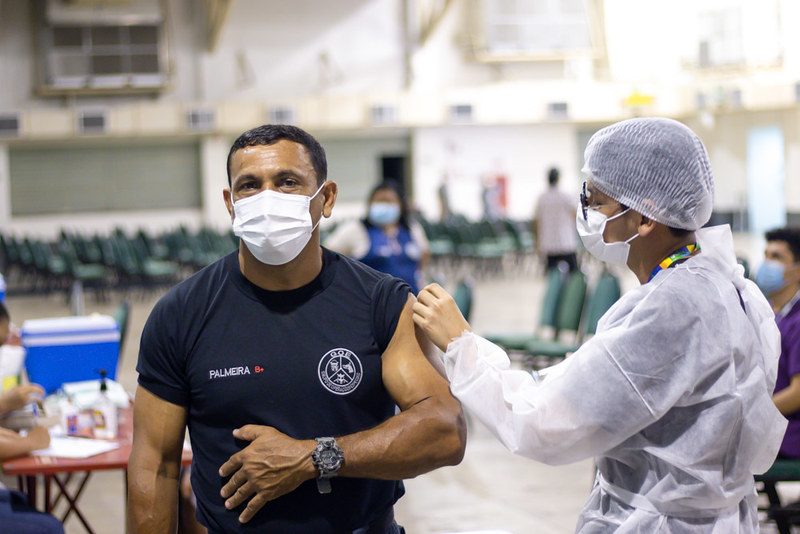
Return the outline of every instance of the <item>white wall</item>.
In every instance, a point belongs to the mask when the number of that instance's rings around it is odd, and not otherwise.
[[[0,111],[5,111],[36,108],[83,108],[102,107],[153,99],[153,97],[119,96],[89,97],[38,97],[36,93],[36,61],[32,27],[32,2],[0,2],[0,102]],[[201,2],[187,2],[180,0],[166,0],[171,22],[168,29],[170,41],[169,46],[171,75],[168,89],[158,96],[158,100],[191,102],[203,98],[204,89],[198,71],[199,56],[198,51],[202,51],[203,42]]]
[[[216,50],[202,57],[202,80],[207,100],[219,100],[234,97],[251,98],[288,98],[321,93],[347,93],[401,88],[403,79],[403,33],[400,0],[338,0],[331,2],[312,0],[238,0],[233,2]]]
[[[784,137],[786,170],[785,190],[786,208],[788,212],[800,213],[800,182],[797,178],[800,174],[800,129],[797,124],[800,119],[800,111],[793,109],[753,113],[729,113],[716,115],[713,127],[709,129],[703,126],[699,120],[687,121],[687,125],[696,131],[706,145],[714,174],[716,188],[715,209],[729,211],[745,209],[747,204],[747,175],[746,171],[747,133],[752,128],[776,125],[782,128]]]
[[[445,174],[449,176],[448,188],[452,210],[478,220],[483,214],[481,199],[481,181],[484,176],[501,173],[508,177],[508,215],[515,218],[531,218],[537,196],[546,188],[546,172],[552,165],[561,169],[561,189],[578,192],[580,181],[576,155],[578,150],[577,131],[571,124],[546,124],[541,125],[504,127],[454,127],[417,129],[413,135],[413,175],[416,206],[428,217],[436,219],[440,214],[437,191]]]
[[[402,0],[299,0],[289,3],[278,0],[235,0],[213,53],[207,53],[203,24],[202,2],[166,0],[170,16],[172,83],[159,97],[39,98],[34,93],[34,62],[28,2],[0,1],[0,111],[76,108],[123,104],[160,105],[185,102],[261,102],[266,107],[308,95],[331,97],[331,110],[322,105],[310,110],[312,128],[327,125],[323,116],[361,111],[367,98],[411,101],[417,126],[442,123],[446,104],[475,101],[475,117],[489,126],[418,127],[388,141],[375,129],[356,139],[352,131],[321,132],[331,160],[331,176],[344,190],[336,216],[360,215],[364,202],[349,189],[358,187],[369,174],[377,172],[373,166],[385,142],[411,145],[414,200],[428,216],[438,216],[437,188],[446,169],[453,173],[452,202],[470,217],[480,216],[480,180],[486,174],[501,172],[509,177],[509,215],[530,218],[533,201],[544,185],[544,173],[551,164],[561,166],[564,189],[578,189],[579,162],[576,132],[587,125],[551,123],[524,125],[539,120],[538,111],[551,95],[569,98],[587,119],[600,123],[618,118],[620,89],[652,91],[686,87],[668,98],[693,100],[695,88],[715,83],[682,69],[681,61],[694,52],[697,11],[718,1],[609,0],[604,3],[611,84],[586,86],[581,82],[592,77],[592,69],[573,69],[571,61],[493,65],[476,63],[469,54],[468,0],[455,0],[428,42],[413,52],[410,92],[397,96],[405,86]],[[798,111],[794,108],[773,116],[743,112],[717,113],[716,125],[708,129],[692,117],[683,117],[706,142],[717,179],[717,209],[732,210],[742,205],[745,188],[744,144],[747,128],[762,120],[779,120],[784,129],[787,149],[787,209],[800,212],[800,134],[797,130]],[[7,152],[0,146],[0,225],[16,230],[46,231],[46,226],[60,224],[115,226],[196,224],[207,223],[220,228],[230,223],[219,196],[225,184],[224,163],[231,137],[214,135],[201,140],[203,204],[198,211],[80,215],[59,219],[9,219]],[[792,26],[800,12],[795,0],[780,0],[781,38],[785,44],[784,69],[765,73],[771,76],[800,76],[800,35]],[[354,106],[340,107],[342,96],[353,100]],[[510,101],[532,102],[527,107],[508,105]],[[252,125],[267,121],[265,116],[253,116]],[[741,0],[750,10],[758,0]]]

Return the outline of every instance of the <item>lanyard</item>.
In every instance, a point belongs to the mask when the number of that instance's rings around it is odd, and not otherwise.
[[[700,250],[699,244],[695,243],[682,247],[661,261],[651,274],[648,280],[648,282],[654,278],[659,272],[672,266],[687,258],[696,252]]]
[[[795,295],[776,315],[776,321],[780,321],[791,311],[794,306],[800,299],[800,290]]]

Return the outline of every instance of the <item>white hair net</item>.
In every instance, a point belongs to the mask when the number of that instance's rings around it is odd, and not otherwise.
[[[647,217],[668,226],[692,231],[701,227],[709,220],[713,205],[714,187],[713,178],[706,150],[696,134],[680,122],[664,118],[639,118],[622,121],[604,128],[593,135],[589,141],[584,154],[585,164],[582,170],[600,191]]]

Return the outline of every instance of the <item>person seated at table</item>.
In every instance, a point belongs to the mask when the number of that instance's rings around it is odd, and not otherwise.
[[[47,448],[50,441],[48,429],[42,426],[35,426],[26,432],[19,433],[7,428],[0,427],[0,461],[26,455],[35,450]],[[28,384],[15,387],[6,392],[0,394],[0,415],[24,408],[27,404],[40,401],[44,394],[43,388],[35,384]]]
[[[64,534],[63,526],[55,517],[38,511],[28,505],[26,496],[20,492],[7,489],[0,482],[0,531],[5,532],[13,532],[17,534]],[[49,433],[46,427],[36,426],[24,433],[19,433],[12,430],[0,427],[0,461],[26,455],[35,450],[47,448],[50,441]],[[18,385],[0,394],[0,415],[21,409],[32,402],[39,402],[43,398],[44,392],[41,386],[34,384]],[[10,317],[4,305],[0,302],[0,346],[10,338]]]

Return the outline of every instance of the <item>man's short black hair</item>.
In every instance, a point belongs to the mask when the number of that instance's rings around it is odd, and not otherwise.
[[[800,228],[785,227],[781,228],[777,228],[766,232],[765,236],[767,241],[781,241],[787,243],[788,246],[794,258],[795,262],[800,262]]]
[[[327,163],[324,149],[314,137],[300,128],[289,125],[263,125],[244,132],[234,142],[229,152],[227,160],[227,172],[229,187],[231,186],[231,180],[230,167],[233,154],[238,150],[249,146],[270,145],[282,140],[289,140],[302,145],[308,150],[317,178],[317,184],[320,185],[326,181],[327,175]]]
[[[554,185],[558,182],[559,178],[559,174],[560,174],[558,169],[554,167],[553,167],[549,169],[548,174],[548,182],[550,185]]]
[[[10,321],[10,316],[8,311],[5,305],[1,302],[0,303],[0,320],[1,320],[5,319]]]

